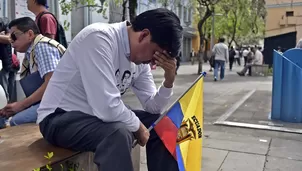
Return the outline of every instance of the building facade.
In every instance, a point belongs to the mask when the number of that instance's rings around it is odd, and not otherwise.
[[[266,22],[266,32],[265,37],[271,37],[275,36],[289,33],[293,32],[297,32],[296,36],[297,42],[301,37],[302,39],[302,0],[266,0],[266,7],[267,11]]]
[[[54,13],[61,24],[64,25],[64,23],[69,23],[70,25],[67,30],[65,30],[67,41],[70,42],[74,36],[86,26],[93,23],[98,22],[110,23],[122,21],[122,9],[121,4],[114,4],[115,0],[110,0],[106,1],[106,12],[103,14],[97,12],[97,9],[93,8],[84,7],[84,8],[79,7],[71,12],[67,15],[63,15],[60,6],[59,1],[52,0],[48,0],[48,4],[50,12]],[[168,0],[167,3],[168,4],[165,8],[169,9],[176,13],[180,19],[184,30],[182,48],[182,61],[189,61],[190,57],[190,53],[192,49],[192,40],[197,36],[195,35],[196,29],[192,26],[193,16],[193,12],[188,0],[181,0],[174,4],[174,0]],[[28,16],[34,18],[35,17],[31,12],[27,10],[27,5],[26,0],[0,0],[0,17],[6,17],[10,20],[21,17]],[[138,0],[137,15],[147,10],[153,9],[155,8],[164,7],[163,3],[161,1],[153,0]],[[128,12],[128,7],[126,10],[126,19],[129,19]],[[99,0],[95,2],[100,3]]]
[[[151,0],[138,0],[138,6],[137,13],[139,14],[147,10],[163,7],[173,11],[179,18],[181,22],[181,24],[184,30],[182,46],[182,56],[181,60],[184,61],[189,61],[190,59],[190,53],[192,49],[192,41],[196,36],[195,32],[197,31],[194,27],[193,29],[193,22],[192,24],[193,18],[193,11],[191,5],[190,5],[188,0],[183,0],[177,1],[180,3],[176,3],[172,0],[170,0],[174,2],[171,2],[167,0],[167,6],[164,5],[162,1]]]
[[[114,4],[111,0],[107,2],[106,12],[103,14],[98,13],[96,8],[89,8],[87,7],[83,8],[80,6],[76,9],[75,9],[67,15],[62,15],[62,11],[58,0],[48,0],[49,11],[56,15],[59,22],[63,25],[68,22],[71,25],[65,31],[66,36],[69,43],[75,35],[86,26],[93,23],[98,22],[110,23],[115,22],[121,21],[122,17],[122,8],[118,7],[118,5]],[[17,18],[28,16],[34,19],[35,18],[34,14],[27,10],[27,0],[0,0],[0,17],[2,18],[4,17],[10,20]],[[99,1],[95,1],[99,4],[100,6]],[[71,1],[67,0],[65,1]]]
[[[273,51],[280,48],[283,52],[289,49],[294,48],[296,44],[302,36],[302,0],[266,0],[266,8],[267,12],[266,21],[265,33],[264,46],[264,52],[263,50],[264,57],[264,61],[266,64],[273,65]]]

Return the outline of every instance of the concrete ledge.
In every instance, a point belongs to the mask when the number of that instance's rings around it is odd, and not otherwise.
[[[64,171],[67,170],[78,170],[93,171],[97,171],[97,167],[93,162],[93,153],[89,152],[76,152],[56,147],[46,142],[42,137],[38,127],[36,124],[28,124],[26,125],[11,127],[0,130],[0,170],[10,171],[31,170],[38,168],[41,168],[41,171],[48,171],[46,167],[47,164],[50,164],[53,169],[51,170],[61,170],[62,166],[64,167]],[[140,149],[138,145],[137,147],[133,149],[132,155],[133,163],[135,171],[139,171],[140,167]],[[50,159],[46,159],[44,156],[49,152],[53,152],[53,157]]]
[[[269,66],[264,64],[262,65],[252,65],[251,68],[252,72],[252,76],[268,76],[268,74]]]
[[[68,158],[56,162],[51,165],[54,171],[55,170],[62,170],[62,165],[64,169],[65,170],[75,170],[83,171],[81,170],[88,171],[98,171],[97,167],[94,163],[94,154],[91,152],[86,152],[82,153],[76,154]],[[132,152],[132,158],[134,169],[134,171],[140,171],[140,149],[139,147],[135,147]],[[41,168],[41,171],[48,171],[48,170],[45,166]]]
[[[134,169],[134,171],[140,171],[140,166],[141,156],[140,152],[141,154],[141,149],[139,145],[136,146],[136,147],[132,149],[132,161]]]

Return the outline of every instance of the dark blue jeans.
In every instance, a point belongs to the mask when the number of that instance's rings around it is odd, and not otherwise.
[[[2,129],[6,127],[6,118],[0,116],[0,129]]]
[[[220,66],[220,79],[222,80],[224,78],[225,66],[225,61],[219,60],[215,60],[214,73],[214,78],[216,78],[217,80],[218,76],[218,69]]]
[[[10,103],[15,102],[17,100],[16,93],[16,81],[15,83],[16,72],[12,71],[8,72],[3,69],[0,72],[0,83],[2,86],[6,94],[6,98],[8,99]]]

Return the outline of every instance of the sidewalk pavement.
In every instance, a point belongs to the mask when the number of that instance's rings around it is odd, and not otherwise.
[[[270,109],[270,100],[272,85],[272,77],[239,77],[235,71],[240,71],[243,67],[235,66],[232,72],[226,69],[226,76],[224,80],[215,82],[213,80],[213,72],[208,72],[204,82],[204,133],[202,171],[273,171],[300,171],[302,167],[302,135],[296,134],[272,131],[215,125],[213,123],[217,121],[223,115],[231,111],[234,107],[245,95],[251,91],[255,91],[255,95],[246,100],[246,104],[236,107],[239,109],[233,111],[234,114],[227,119],[229,120],[236,121],[236,117],[239,121],[246,120],[251,120],[252,116],[260,110],[264,114],[256,115],[266,119]],[[197,77],[197,65],[191,65],[187,63],[180,66],[176,79],[174,89],[174,94],[171,103],[187,89]],[[127,92],[123,98],[125,103],[136,109],[140,109],[141,105],[133,93]],[[163,70],[158,68],[152,71],[157,85],[161,84],[163,80]],[[144,148],[142,151],[141,171],[147,171]],[[204,71],[208,71],[210,68],[208,64],[204,64]]]

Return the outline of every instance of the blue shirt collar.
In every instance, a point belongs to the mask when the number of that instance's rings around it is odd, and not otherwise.
[[[31,43],[27,50],[25,54],[25,56],[29,61],[30,55],[31,51],[32,53],[33,43]]]

